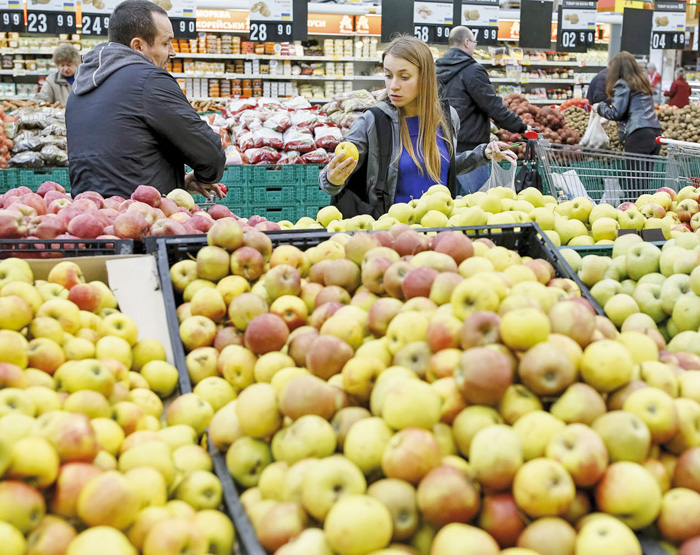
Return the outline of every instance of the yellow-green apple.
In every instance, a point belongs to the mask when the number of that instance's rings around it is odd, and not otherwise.
[[[209,437],[215,447],[221,451],[227,451],[230,445],[243,435],[240,428],[235,408],[236,401],[232,401],[217,412],[212,418],[209,427]]]
[[[538,343],[546,340],[550,332],[551,327],[549,319],[542,311],[532,308],[511,310],[502,317],[499,329],[502,340],[506,346],[516,350],[526,350]]]
[[[416,484],[432,469],[440,465],[441,455],[439,444],[432,433],[426,430],[415,428],[408,428],[395,434],[387,445],[382,458],[382,468],[386,477],[401,479]]]
[[[58,474],[60,461],[54,447],[44,438],[31,436],[18,439],[10,446],[11,461],[5,472],[5,477],[14,480],[23,480],[38,488],[46,488],[55,481]]]
[[[257,487],[259,489],[263,499],[270,499],[284,501],[283,496],[283,490],[287,474],[290,466],[285,462],[281,461],[276,461],[265,467],[260,476]]]
[[[427,341],[415,341],[404,346],[396,353],[393,359],[393,365],[400,366],[412,370],[420,377],[425,379],[430,361],[433,352]]]
[[[367,490],[367,494],[383,503],[387,508],[392,516],[393,526],[392,540],[397,541],[403,541],[411,538],[419,526],[419,520],[415,489],[405,481],[390,478],[380,480],[371,485]]]
[[[501,490],[510,486],[517,471],[523,463],[523,448],[518,434],[511,428],[505,425],[493,425],[484,428],[476,433],[471,442],[469,452],[469,461],[476,474],[477,478],[481,484],[494,490]]]
[[[577,486],[586,487],[595,484],[603,474],[608,464],[608,452],[605,444],[601,437],[591,428],[583,424],[574,423],[569,425],[563,430],[551,438],[546,450],[546,456],[561,463],[571,476]]]
[[[124,450],[129,437],[122,446],[122,453],[119,458],[119,471],[126,472],[134,468],[145,466],[153,468],[159,471],[163,476],[167,484],[171,484],[175,476],[175,468],[171,450],[169,446],[163,442],[157,434],[155,434],[156,440],[138,444]]]
[[[592,339],[593,334],[595,330],[595,316],[587,307],[580,303],[573,301],[563,301],[555,304],[549,311],[548,315],[550,320],[552,333],[556,333],[568,336],[575,340],[581,347],[585,347]]]
[[[365,407],[343,407],[334,416],[331,423],[337,439],[337,446],[342,451],[347,434],[352,426],[358,421],[365,418],[369,418],[371,414]]]
[[[582,526],[576,539],[575,552],[581,555],[593,555],[601,553],[610,553],[614,552],[627,553],[631,555],[642,555],[642,549],[639,541],[630,528],[612,516],[600,514],[594,516]]]
[[[619,273],[617,269],[610,258],[602,256],[588,255],[582,259],[580,268],[578,272],[579,277],[586,286],[591,287],[605,279],[619,280]]]
[[[451,523],[439,530],[434,539],[431,553],[443,555],[497,555],[501,552],[498,544],[491,535],[479,528],[465,524],[459,523]]]
[[[72,555],[88,555],[98,552],[108,555],[137,555],[137,551],[131,544],[126,536],[120,531],[108,526],[97,526],[86,530],[82,532],[71,542],[66,553]]]
[[[241,227],[236,221],[231,218],[223,218],[214,222],[207,234],[207,241],[209,246],[215,246],[223,248],[229,252],[236,250],[243,242],[243,232]]]
[[[242,346],[236,345],[229,345],[223,349],[219,355],[217,362],[217,370],[238,392],[254,382],[254,370],[257,359],[255,355],[248,349]]]
[[[154,468],[145,466],[133,468],[124,474],[127,479],[132,485],[138,496],[141,510],[146,507],[153,506],[164,506],[168,499],[167,485],[163,476],[159,471]]]
[[[636,208],[631,208],[627,210],[618,210],[617,217],[621,229],[634,229],[639,230],[643,229],[646,219],[642,213]]]
[[[700,309],[700,297],[692,293],[687,293],[679,297],[673,308],[672,316],[672,320],[679,332],[686,331],[696,331],[700,326],[700,316],[697,314]]]
[[[665,444],[666,449],[677,454],[681,454],[688,449],[700,446],[700,404],[690,399],[681,398],[674,400],[680,424],[678,433],[670,441]]]
[[[324,524],[324,529],[327,541],[333,549],[340,553],[363,553],[381,549],[390,543],[392,536],[392,517],[385,505],[378,500],[368,495],[349,495],[340,499],[329,511]]]
[[[593,209],[594,205],[588,198],[582,197],[577,197],[572,200],[571,209],[568,216],[582,222],[587,222],[590,214]]]
[[[515,546],[517,540],[521,533],[525,529],[525,524],[511,493],[499,493],[484,496],[483,503],[480,513],[479,520],[479,527],[487,532],[504,548]]]
[[[495,424],[503,424],[503,418],[494,408],[476,405],[474,406],[469,406],[461,411],[455,418],[453,422],[453,433],[459,452],[465,457],[469,455],[470,446],[474,436],[482,429]]]
[[[451,426],[456,416],[467,406],[453,377],[445,377],[437,380],[432,383],[432,387],[440,396],[442,401],[441,408],[441,416],[440,421]]]
[[[642,466],[634,462],[622,461],[610,465],[596,487],[596,499],[598,506],[602,511],[618,518],[633,530],[638,530],[652,523],[657,517],[660,511],[662,498],[660,487],[652,475]]]
[[[420,380],[399,380],[388,390],[384,398],[381,414],[386,423],[393,428],[399,430],[410,428],[418,428],[431,429],[441,418],[441,399],[439,394],[428,384]]]
[[[590,289],[591,294],[595,298],[599,305],[604,306],[613,297],[622,292],[622,287],[618,281],[611,279],[603,279],[593,285]]]
[[[523,464],[516,473],[513,482],[513,492],[516,502],[521,509],[531,517],[556,516],[565,513],[575,496],[576,492],[574,482],[566,470],[559,462],[544,458],[536,458]]]
[[[288,426],[278,431],[274,436],[272,442],[272,451],[275,460],[281,460],[292,464],[304,458],[316,456],[328,456],[335,451],[336,443],[336,437],[333,429],[329,422],[316,415],[304,415]]]
[[[272,457],[269,445],[263,441],[248,437],[241,437],[232,443],[226,454],[226,464],[229,471],[236,482],[245,487],[253,487],[257,485],[260,475],[264,468],[272,462]]]
[[[427,329],[429,322],[429,318],[424,314],[417,312],[401,312],[392,319],[389,323],[386,334],[389,352],[394,355],[405,345],[414,341],[425,341]]]
[[[642,419],[630,412],[617,410],[602,415],[595,420],[592,425],[593,430],[601,437],[607,448],[611,461],[633,461],[641,464],[645,459],[651,444],[651,437],[649,429]]]
[[[326,539],[324,532],[317,528],[308,528],[292,540],[278,549],[275,553],[278,555],[304,555],[308,553],[314,553],[320,555],[333,555],[331,548]]]
[[[453,348],[447,348],[439,351],[432,355],[428,364],[428,368],[426,374],[426,378],[429,383],[443,378],[452,377],[455,368],[462,353],[461,349]]]
[[[179,424],[186,424],[191,426],[201,435],[209,423],[213,415],[213,410],[211,405],[193,393],[189,393],[180,396],[171,403],[166,412],[166,420],[169,426]]]
[[[630,353],[625,346],[615,341],[604,339],[590,344],[584,351],[580,368],[581,376],[585,382],[601,392],[610,392],[626,384],[633,377],[634,362]]]
[[[461,356],[454,372],[454,377],[467,403],[477,404],[496,405],[500,400],[513,380],[513,364],[506,354],[484,347],[477,347],[465,351]]]
[[[596,221],[601,218],[616,218],[617,214],[617,210],[611,205],[606,203],[600,203],[593,207],[589,214],[588,220],[592,225]]]
[[[526,414],[542,409],[542,403],[528,388],[521,384],[510,385],[498,405],[498,410],[509,425],[513,425],[516,421]]]
[[[177,499],[185,501],[197,511],[202,510],[218,508],[221,502],[222,494],[222,485],[218,478],[211,472],[204,470],[196,470],[187,473],[177,488],[175,495]]]
[[[282,426],[282,417],[276,391],[272,385],[265,383],[258,383],[248,387],[241,392],[236,403],[236,412],[241,430],[244,434],[259,438],[265,438],[273,435]]]
[[[215,412],[236,398],[236,390],[224,379],[217,376],[205,378],[196,385],[193,392],[206,401],[211,405]]]
[[[313,468],[313,472],[306,473],[302,487],[302,503],[307,512],[316,519],[321,521],[326,518],[331,507],[345,496],[364,493],[367,487],[365,478],[359,468],[349,460],[341,455],[334,455],[316,462]]]
[[[370,477],[381,475],[381,467],[382,455],[389,441],[393,435],[392,431],[380,417],[362,418],[354,423],[347,433],[344,441],[343,454],[359,468],[366,476]]]
[[[36,413],[36,407],[30,395],[24,390],[9,387],[0,390],[0,416],[4,416],[10,414],[22,414],[33,417]]]
[[[690,276],[683,274],[675,274],[668,277],[662,285],[661,294],[662,307],[666,314],[671,315],[676,304],[680,297],[690,292],[691,291]]]
[[[550,555],[569,554],[573,555],[576,538],[576,530],[567,522],[563,519],[558,517],[543,517],[529,524],[523,531],[517,540],[517,547],[525,549],[530,549],[543,555]]]
[[[211,471],[213,467],[212,459],[205,449],[197,445],[188,444],[179,447],[173,451],[173,458],[176,469],[186,473],[195,470],[204,470]]]
[[[191,381],[195,385],[207,377],[217,376],[217,363],[218,351],[213,347],[202,347],[192,350],[186,357],[186,364]]]
[[[231,321],[238,330],[245,331],[250,321],[258,315],[266,313],[268,310],[267,302],[257,294],[250,292],[245,292],[233,299],[230,304],[228,313]]]
[[[664,494],[657,524],[664,538],[679,543],[700,535],[700,494],[690,489],[679,487],[670,490]]]
[[[633,392],[627,398],[623,405],[623,410],[633,414],[640,418],[647,426],[651,435],[653,443],[663,443],[673,438],[679,430],[678,414],[672,397],[663,390],[652,387],[646,387]]]
[[[51,299],[44,302],[37,312],[36,317],[49,317],[57,320],[65,332],[73,334],[77,332],[80,328],[80,309],[72,302],[62,299]]]
[[[577,378],[577,370],[563,349],[555,344],[545,341],[534,346],[522,356],[518,368],[519,377],[523,384],[537,395],[557,395],[571,385]],[[594,322],[592,316],[590,321]]]

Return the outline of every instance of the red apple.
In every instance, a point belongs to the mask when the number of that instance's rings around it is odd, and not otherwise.
[[[131,195],[131,199],[136,201],[145,203],[155,208],[160,207],[161,198],[161,194],[159,190],[154,187],[145,185],[139,185]]]
[[[244,343],[247,348],[258,355],[273,351],[279,351],[285,346],[289,333],[289,329],[283,320],[279,316],[267,313],[258,315],[250,321],[244,335]]]
[[[463,233],[455,231],[442,231],[432,238],[432,250],[446,254],[452,257],[458,265],[467,258],[473,256],[474,250],[471,239]]]
[[[513,364],[508,356],[500,352],[484,347],[476,347],[466,351],[461,355],[457,366],[454,372],[454,376],[466,401],[471,404],[496,405],[502,398],[506,390],[513,383]]]
[[[466,318],[459,332],[459,342],[462,349],[465,350],[475,347],[482,347],[491,344],[497,343],[500,339],[500,317],[495,313],[487,311],[479,311]]]
[[[502,548],[512,547],[516,545],[517,540],[521,533],[525,528],[525,521],[516,504],[512,493],[500,493],[498,494],[488,495],[484,496],[483,503],[479,519],[479,527],[493,536]]]
[[[406,299],[410,299],[416,297],[429,297],[432,285],[439,273],[438,271],[428,266],[414,268],[407,274],[401,285],[403,294]]]
[[[113,225],[114,232],[117,237],[128,239],[141,239],[146,235],[150,228],[150,226],[146,219],[141,214],[134,212],[122,212],[115,219]]]

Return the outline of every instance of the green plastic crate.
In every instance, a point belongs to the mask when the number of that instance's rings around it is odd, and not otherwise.
[[[257,207],[274,207],[291,204],[293,205],[302,200],[299,187],[295,185],[256,185],[251,187],[252,199],[252,206]]]
[[[248,207],[248,211],[242,215],[245,217],[249,217],[255,215],[263,216],[270,221],[277,222],[283,220],[296,221],[296,217],[298,209],[298,206],[284,206],[282,207]]]
[[[558,249],[570,249],[576,251],[581,256],[594,255],[612,257],[613,244],[604,244],[602,245],[589,245],[567,246],[562,246]],[[650,243],[661,248],[665,245],[665,241],[653,241]]]
[[[11,189],[19,186],[19,169],[5,169],[0,171],[0,194],[7,192]]]
[[[69,172],[67,168],[43,168],[41,169],[19,169],[19,182],[17,186],[24,186],[29,187],[32,191],[36,191],[40,185],[48,181],[53,181],[63,186],[66,190],[66,192],[70,192]]]

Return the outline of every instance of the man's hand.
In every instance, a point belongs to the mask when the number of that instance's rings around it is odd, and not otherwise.
[[[487,159],[493,160],[498,162],[506,160],[512,163],[517,163],[517,156],[512,150],[500,150],[503,149],[507,149],[510,145],[504,142],[497,141],[493,141],[486,146],[484,153]]]
[[[202,195],[208,198],[215,196],[219,198],[224,198],[225,194],[221,184],[205,184],[196,180],[194,176],[194,172],[188,172],[185,177],[185,189],[190,193]]]

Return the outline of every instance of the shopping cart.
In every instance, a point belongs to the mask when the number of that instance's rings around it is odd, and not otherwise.
[[[668,187],[676,191],[691,182],[684,174],[672,168],[668,157],[602,150],[574,145],[565,145],[553,144],[541,139],[537,143],[537,150],[539,165],[542,169],[544,190],[557,198],[563,193],[570,198],[581,196],[590,198],[593,202],[605,202],[616,206],[625,202],[633,202],[643,194],[652,193],[661,187]]]
[[[700,186],[700,144],[691,142],[675,140],[662,137],[658,137],[657,142],[663,145],[667,145],[667,155],[669,162],[669,170],[671,174],[678,177],[681,181],[696,187]]]

